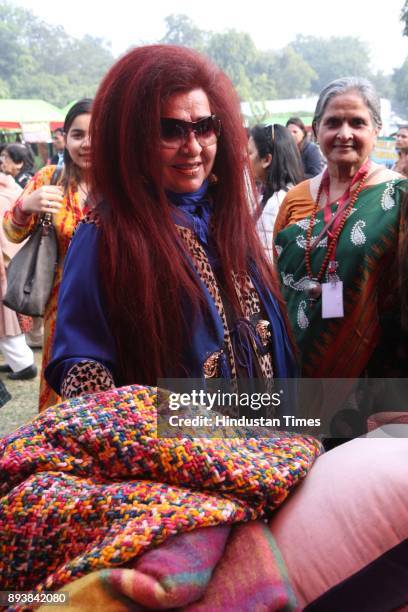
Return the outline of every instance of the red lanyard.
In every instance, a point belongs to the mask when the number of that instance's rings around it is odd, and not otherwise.
[[[367,160],[359,169],[352,179],[351,183],[341,197],[337,201],[337,210],[336,217],[330,229],[327,230],[328,241],[328,245],[334,237],[342,219],[342,214],[341,214],[348,204],[353,186],[358,183],[367,175],[370,165],[370,160]],[[330,188],[330,178],[327,167],[322,178],[320,189],[320,193],[324,192],[326,196],[326,203],[324,207],[324,219],[325,225],[329,223],[332,217],[331,205],[329,200]],[[335,260],[336,246],[335,244],[331,254],[328,267],[328,273],[331,274],[335,272],[336,268]]]

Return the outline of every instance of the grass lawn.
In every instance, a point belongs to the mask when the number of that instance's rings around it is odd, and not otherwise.
[[[22,381],[13,381],[8,378],[6,373],[0,373],[0,377],[9,392],[12,396],[12,399],[0,408],[0,438],[31,420],[34,416],[38,414],[38,403],[40,372],[42,355],[42,351],[38,349],[34,349],[35,362],[38,368],[38,374],[35,379]],[[0,363],[4,363],[3,359]]]

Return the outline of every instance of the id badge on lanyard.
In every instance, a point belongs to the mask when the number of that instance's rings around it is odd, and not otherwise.
[[[352,179],[351,183],[337,203],[337,212],[333,214],[329,200],[330,190],[330,179],[327,169],[323,175],[316,206],[317,207],[321,193],[325,192],[327,199],[324,209],[324,218],[325,226],[323,230],[315,240],[309,251],[309,259],[305,256],[306,260],[309,264],[308,274],[310,279],[308,292],[310,296],[309,301],[314,304],[321,291],[322,319],[340,318],[344,317],[344,307],[343,284],[337,273],[339,265],[336,256],[337,243],[344,224],[353,205],[359,193],[367,178],[370,162],[367,160]],[[327,247],[330,251],[327,267],[327,282],[321,283],[321,278],[324,272],[325,260],[316,278],[311,272],[310,250],[319,243],[325,232],[327,235]],[[356,183],[360,184],[351,196],[352,188]],[[311,231],[308,239],[311,240]]]
[[[322,283],[322,318],[324,319],[344,317],[343,285],[344,283],[336,278],[335,280],[326,283]]]

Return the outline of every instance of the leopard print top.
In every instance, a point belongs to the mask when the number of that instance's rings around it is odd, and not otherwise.
[[[65,399],[76,397],[85,393],[93,393],[110,389],[115,387],[114,381],[112,375],[108,369],[98,362],[94,361],[84,360],[73,365],[69,370],[64,379],[61,389],[61,396]]]
[[[272,358],[269,348],[270,340],[269,322],[264,320],[261,315],[261,305],[259,297],[248,274],[240,279],[234,274],[234,283],[237,295],[242,311],[244,319],[253,323],[261,344],[265,350],[261,350],[251,336],[251,341],[253,349],[258,361],[263,378],[272,379],[273,375]],[[222,321],[224,330],[224,351],[228,358],[232,378],[236,378],[236,365],[232,345],[230,332],[218,284],[204,249],[196,237],[193,231],[187,228],[176,226],[197,272],[213,299]],[[217,364],[219,356],[218,351],[207,357],[204,367],[204,375],[208,378],[221,376]]]
[[[200,278],[206,287],[213,299],[222,321],[224,330],[224,352],[227,354],[230,367],[231,378],[236,378],[236,367],[228,325],[218,284],[216,280],[206,254],[200,243],[197,239],[193,231],[185,227],[177,226],[177,229],[189,253],[194,266]],[[206,356],[206,362],[204,365],[204,375],[209,378],[212,377],[219,377],[218,365],[219,350],[216,355],[212,354]]]
[[[254,323],[256,332],[264,349],[269,348],[271,337],[271,333],[269,330],[269,322],[262,318],[261,311],[261,305],[259,297],[252,282],[251,278],[247,275],[240,279],[234,274],[234,282],[237,295],[240,303],[244,318]],[[266,350],[261,351],[258,345],[251,336],[252,345],[258,359],[263,378],[272,379],[273,375],[272,355],[270,351]]]

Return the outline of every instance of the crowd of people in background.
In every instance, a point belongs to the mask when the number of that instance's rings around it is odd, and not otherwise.
[[[235,260],[236,274],[248,272],[243,264],[244,252],[249,249],[253,239],[248,227],[253,224],[263,247],[263,256],[254,254],[259,252],[252,246],[252,259],[257,262],[255,277],[248,281],[250,286],[259,282],[266,284],[261,293],[264,299],[266,286],[282,308],[281,291],[285,299],[285,312],[282,321],[288,315],[297,345],[303,358],[303,373],[309,375],[343,375],[346,370],[339,370],[339,366],[331,368],[327,356],[322,359],[324,365],[317,366],[317,357],[328,343],[327,337],[340,335],[338,329],[341,322],[345,329],[351,329],[348,316],[322,321],[318,308],[311,310],[308,306],[310,299],[298,288],[308,280],[312,286],[321,284],[328,276],[327,266],[333,265],[334,255],[329,259],[326,255],[327,249],[316,248],[317,236],[310,236],[302,220],[312,215],[312,224],[319,229],[320,215],[323,215],[322,202],[335,200],[342,197],[349,201],[351,196],[348,181],[353,185],[353,174],[349,174],[343,179],[338,178],[343,166],[331,161],[333,153],[338,153],[338,149],[326,147],[325,129],[321,126],[325,108],[319,110],[319,101],[311,133],[299,117],[290,117],[285,126],[278,124],[256,125],[247,130],[248,166],[241,169],[243,181],[246,174],[245,205],[241,204],[243,217],[224,215],[220,204],[215,204],[220,185],[229,184],[218,168],[212,172],[218,156],[225,163],[224,157],[232,155],[231,151],[223,151],[224,142],[228,137],[227,129],[231,120],[227,121],[222,105],[226,102],[217,100],[217,119],[211,119],[214,115],[214,103],[206,99],[199,100],[197,95],[197,108],[204,107],[200,115],[211,117],[207,126],[213,140],[209,146],[194,125],[195,118],[191,129],[194,136],[190,153],[187,149],[190,138],[186,121],[162,126],[161,144],[164,182],[146,178],[152,173],[146,170],[148,151],[145,147],[140,155],[135,144],[140,135],[135,133],[132,143],[122,143],[126,148],[134,150],[134,167],[140,169],[132,174],[123,161],[121,167],[108,161],[116,149],[119,155],[120,144],[110,138],[100,142],[99,130],[94,133],[93,141],[98,143],[98,153],[94,155],[97,165],[93,175],[93,186],[99,195],[105,193],[109,195],[98,207],[98,224],[92,220],[88,228],[81,227],[70,253],[74,263],[67,266],[66,283],[69,288],[68,292],[64,289],[53,361],[47,373],[59,393],[62,382],[55,383],[55,364],[61,361],[59,346],[63,342],[64,357],[72,367],[74,354],[81,363],[84,354],[102,366],[102,379],[117,382],[138,381],[139,372],[146,372],[147,377],[142,376],[140,382],[153,381],[156,375],[168,371],[164,365],[167,358],[152,346],[154,367],[141,366],[144,342],[140,329],[145,329],[148,337],[159,338],[164,351],[169,352],[172,345],[176,346],[179,338],[184,337],[194,345],[194,338],[189,330],[183,330],[177,322],[181,314],[179,298],[169,307],[168,287],[186,286],[191,294],[192,304],[187,308],[194,313],[200,282],[208,285],[208,278],[192,278],[182,264],[175,266],[175,248],[172,243],[170,227],[175,223],[184,240],[189,254],[202,250],[201,256],[206,258],[204,266],[213,283],[222,277],[225,286],[210,290],[218,308],[218,293],[228,304],[226,311],[220,313],[220,323],[226,338],[224,347],[218,347],[218,365],[212,369],[219,373],[222,369],[220,363],[224,362],[224,370],[236,375],[241,369],[249,375],[268,371],[266,365],[252,368],[257,349],[252,348],[242,359],[243,349],[236,346],[236,337],[243,338],[236,332],[234,320],[241,321],[243,303],[238,311],[234,296],[237,292],[236,279],[232,281],[228,278]],[[23,380],[35,377],[37,373],[32,352],[26,341],[30,333],[35,335],[34,347],[44,344],[39,406],[41,411],[61,399],[46,382],[44,372],[51,359],[57,314],[57,304],[65,255],[76,225],[90,210],[90,143],[89,128],[91,116],[92,101],[84,98],[70,109],[63,127],[56,129],[52,136],[53,152],[49,164],[35,173],[34,158],[30,145],[19,142],[2,145],[0,160],[2,176],[2,195],[4,224],[3,245],[3,295],[5,288],[5,271],[11,252],[15,252],[19,244],[28,237],[36,225],[39,215],[45,212],[52,213],[58,237],[60,251],[58,268],[52,293],[44,317],[44,333],[41,319],[30,321],[2,306],[3,321],[13,320],[13,325],[3,324],[1,347],[6,363],[0,366],[0,371],[7,371],[9,377]],[[371,183],[369,176],[376,175],[375,184],[388,185],[390,178],[381,178],[381,174],[369,160],[381,123],[380,113],[374,102],[375,94],[374,89],[366,96],[369,87],[355,80],[333,98],[341,101],[350,91],[356,100],[363,100],[362,110],[372,121],[372,131],[359,161],[365,170],[364,177],[360,177],[360,166],[351,164],[360,182],[364,183],[362,193],[358,192],[358,198],[363,197]],[[129,248],[134,260],[131,275],[136,269],[141,278],[146,278],[143,291],[148,287],[149,301],[144,305],[137,290],[129,293],[129,253],[122,263],[119,235],[114,234],[112,227],[128,236],[137,235],[138,239],[129,239]],[[92,283],[91,278],[102,265],[111,272],[111,277],[103,276],[103,282],[98,280],[95,293],[89,304],[89,320],[81,314],[71,314],[70,306],[79,303],[69,297],[84,287],[88,288]],[[408,127],[402,125],[396,135],[396,149],[398,158],[393,170],[407,176],[406,167],[408,156]],[[68,350],[66,336],[71,334],[70,323],[80,321],[83,336],[92,335],[92,341],[86,338],[84,350],[77,346]],[[84,273],[85,267],[75,260],[77,246],[81,242],[78,253],[85,249],[89,278],[77,280],[71,279],[74,269]],[[87,251],[97,239],[93,236],[96,224],[104,246],[102,261],[95,260],[95,254]],[[179,346],[177,350],[185,372],[195,370],[187,364],[197,348]],[[343,239],[335,247],[349,267],[352,282],[353,273],[360,269],[357,262],[352,263],[352,253],[342,253]],[[181,98],[168,110],[161,111],[176,121],[180,105],[180,121],[187,104]],[[96,346],[89,352],[89,344],[95,343],[101,329],[105,331],[110,327],[105,319],[107,311],[113,328],[109,335],[103,334],[103,346]],[[173,273],[167,272],[159,284],[156,268],[165,270],[169,254],[173,254]],[[368,359],[363,359],[361,367],[356,365],[359,360],[354,359],[347,362],[356,366],[349,373],[353,375],[360,375]],[[359,141],[360,135],[351,124],[345,138],[349,142]],[[221,214],[220,230],[211,229],[213,237],[209,238],[209,219],[215,219]],[[140,229],[123,223],[129,215],[139,219]],[[324,258],[318,271],[312,271],[314,255]],[[198,236],[200,244],[194,246],[192,237],[186,238],[187,230],[193,231],[193,236]],[[167,217],[165,202],[170,202],[168,226],[159,227]],[[147,197],[147,193],[159,193],[159,199],[153,203]],[[362,218],[359,225],[360,236],[365,236],[362,230],[369,220]],[[366,318],[374,339],[377,334],[367,313]],[[234,247],[228,245],[228,234],[230,230],[234,235]],[[377,344],[374,340],[367,343],[371,348],[364,347],[370,354]],[[296,245],[302,245],[299,252],[294,258],[291,254]],[[170,312],[175,322],[174,326],[168,326],[167,319]],[[339,187],[331,187],[335,196],[327,196],[331,182]],[[116,201],[119,209],[123,209],[121,213],[109,208]],[[358,305],[353,305],[353,318],[358,318]],[[345,158],[350,151],[346,145],[340,152]],[[105,96],[110,81],[106,81],[101,91]],[[329,242],[334,240],[329,230],[324,239]],[[121,286],[127,288],[121,300],[116,298],[121,293]],[[185,145],[182,138],[176,139],[177,130],[184,134]],[[102,114],[96,114],[95,123],[102,122]],[[374,195],[372,200],[380,203],[382,195]],[[142,66],[148,65],[145,55],[140,60]],[[209,273],[214,261],[218,262],[215,270]],[[169,134],[169,144],[165,144],[166,129]],[[81,236],[87,232],[92,234],[81,241]],[[120,279],[117,288],[113,283],[113,278]],[[112,108],[111,112],[119,115],[119,108]],[[118,120],[117,135],[123,129]],[[400,193],[399,187],[393,186],[393,193]],[[236,237],[242,235],[242,243],[240,247]],[[341,136],[337,125],[332,131]],[[319,332],[317,335],[314,321],[318,322]],[[125,126],[128,134],[132,133],[130,126]],[[188,359],[181,357],[187,349]],[[162,262],[158,256],[163,247]],[[63,366],[63,379],[68,375]],[[345,196],[339,192],[346,186]],[[243,198],[244,191],[239,191],[239,198]],[[346,333],[345,342],[352,342]],[[251,223],[245,215],[253,216]],[[162,210],[158,215],[158,201]],[[193,116],[189,111],[184,113],[189,117]],[[203,150],[194,152],[194,146]],[[259,307],[265,313],[266,305]],[[160,189],[164,189],[164,196],[160,195]],[[143,215],[140,202],[144,202]],[[165,303],[167,312],[161,311]],[[237,134],[238,128],[235,124],[233,128]],[[149,52],[157,48],[149,46]],[[100,321],[94,312],[102,316]],[[217,146],[222,148],[216,155]],[[326,332],[326,326],[330,331],[329,336]],[[233,355],[236,350],[241,356]],[[92,369],[91,377],[96,378]],[[135,112],[138,108],[134,100]],[[106,101],[102,111],[106,111]],[[201,89],[195,86],[192,91]],[[150,258],[155,252],[154,261]],[[267,265],[263,262],[266,255]],[[365,296],[362,301],[367,305]],[[149,210],[156,213],[151,216]],[[245,240],[242,233],[245,228]],[[275,243],[275,237],[281,231]],[[238,247],[243,251],[239,255]],[[359,351],[357,344],[354,351]],[[133,360],[137,365],[130,365]],[[340,107],[339,114],[344,112]],[[123,327],[125,320],[128,326]],[[175,154],[180,149],[182,153]]]
[[[366,392],[372,378],[407,378],[408,318],[408,185],[404,168],[408,129],[402,125],[397,135],[398,161],[394,170],[372,162],[371,157],[382,126],[380,101],[371,82],[352,76],[331,81],[319,94],[310,132],[299,117],[291,117],[286,124],[243,126],[239,98],[227,76],[205,56],[184,46],[156,45],[133,48],[115,63],[104,78],[94,99],[81,99],[69,109],[62,129],[55,132],[53,162],[35,172],[30,147],[20,143],[6,145],[1,153],[0,200],[2,219],[0,266],[1,291],[5,294],[7,264],[13,250],[31,235],[42,215],[51,214],[60,252],[54,283],[44,314],[44,339],[39,401],[40,416],[4,442],[6,471],[3,484],[6,513],[0,509],[0,588],[70,588],[73,580],[94,580],[85,589],[89,610],[100,569],[125,570],[124,606],[140,592],[150,609],[162,608],[165,589],[133,564],[151,546],[162,552],[167,537],[200,530],[200,553],[221,559],[228,533],[218,554],[213,552],[209,527],[262,519],[263,530],[269,517],[324,449],[343,444],[347,435],[337,440],[337,429],[315,435],[274,426],[258,437],[235,429],[231,439],[196,436],[196,429],[179,438],[159,434],[157,416],[164,409],[166,392],[155,389],[163,378],[171,391],[179,379],[188,379],[206,390],[218,379],[239,386],[263,380],[269,393],[282,388],[277,416],[297,417],[296,386],[300,378],[361,380]],[[321,498],[311,493],[311,522],[319,532],[321,520],[336,514],[325,506],[334,482],[341,485],[341,542],[350,524],[357,524],[365,542],[354,555],[360,559],[370,539],[365,520],[370,504],[355,485],[354,470],[362,471],[376,497],[382,491],[373,531],[377,535],[378,518],[393,509],[400,492],[388,496],[389,474],[373,465],[374,458],[360,445],[350,465],[333,455]],[[0,306],[0,347],[10,379],[32,379],[37,373],[24,332],[25,319]],[[289,608],[281,597],[289,580],[278,573],[279,561],[267,578],[253,567],[244,609],[301,609],[292,598]],[[343,385],[336,397],[336,423],[353,437],[367,432],[369,415],[360,410],[361,391]],[[401,609],[406,600],[407,582],[396,577],[378,610]],[[301,592],[315,571],[320,581],[324,573],[302,549]],[[265,560],[278,553],[269,543],[249,545]],[[173,570],[185,552],[178,539],[168,562]],[[402,521],[399,516],[386,525],[398,545]],[[253,575],[258,572],[274,599],[268,604]],[[368,591],[358,581],[347,602]],[[372,575],[390,578],[386,563]],[[395,455],[406,453],[407,441],[399,441]],[[328,575],[330,589],[345,585]],[[391,574],[404,562],[394,555]],[[307,542],[304,527],[294,546]],[[332,550],[331,528],[322,537]],[[343,548],[352,550],[355,538],[349,536]],[[356,431],[349,411],[361,418]],[[193,547],[187,549],[189,577]],[[109,609],[113,609],[114,594],[109,587]],[[177,610],[177,597],[166,606]]]
[[[218,168],[213,171],[217,159],[233,154],[229,151],[223,152],[224,141],[229,137],[225,130],[228,123],[221,105],[226,103],[217,99],[217,114],[213,107],[215,103],[197,99],[197,107],[202,106],[211,119],[206,127],[214,140],[208,146],[192,122],[193,144],[202,151],[187,150],[190,137],[180,112],[180,124],[175,123],[160,127],[164,133],[168,130],[170,144],[165,144],[165,135],[160,142],[164,183],[148,178],[152,172],[146,170],[147,149],[143,147],[143,153],[132,162],[135,168],[140,168],[131,181],[131,172],[123,161],[121,167],[108,162],[113,150],[119,150],[120,144],[110,138],[100,142],[95,158],[97,164],[92,176],[89,170],[91,156],[89,129],[91,115],[92,101],[87,99],[80,101],[72,107],[66,118],[64,126],[55,130],[52,137],[53,151],[49,164],[35,173],[33,152],[29,145],[19,142],[2,145],[1,155],[3,218],[4,216],[3,253],[4,262],[3,285],[5,281],[5,271],[11,252],[15,252],[18,244],[26,239],[36,225],[39,215],[45,212],[52,213],[59,241],[59,262],[53,291],[44,317],[43,364],[41,374],[40,411],[61,398],[49,386],[43,374],[51,359],[53,342],[57,317],[57,304],[65,255],[75,228],[79,222],[91,209],[90,188],[92,179],[94,192],[109,194],[98,207],[98,223],[88,221],[89,229],[81,227],[72,249],[70,258],[75,263],[67,266],[66,283],[69,288],[68,295],[64,289],[53,361],[47,375],[54,381],[54,363],[62,361],[59,352],[60,337],[63,337],[64,357],[72,367],[72,354],[77,356],[80,363],[83,359],[82,353],[92,355],[89,346],[99,335],[101,329],[106,330],[112,323],[115,339],[104,333],[103,347],[94,347],[93,361],[103,364],[103,377],[113,381],[118,371],[117,380],[121,382],[137,379],[139,371],[149,373],[146,380],[153,381],[155,375],[167,371],[164,365],[167,358],[153,345],[155,367],[141,367],[143,336],[139,331],[143,328],[151,339],[159,338],[164,352],[177,345],[178,339],[184,336],[194,343],[190,330],[183,330],[177,322],[181,313],[179,300],[173,301],[173,306],[169,307],[168,287],[184,286],[188,288],[192,302],[188,308],[193,312],[197,309],[198,289],[200,282],[209,283],[207,278],[195,279],[181,264],[175,265],[175,252],[170,239],[170,228],[175,222],[177,227],[185,228],[181,231],[189,253],[203,249],[206,273],[213,278],[213,283],[222,278],[225,285],[213,291],[213,298],[218,306],[216,295],[220,294],[227,303],[226,312],[220,312],[220,319],[226,338],[224,347],[218,347],[217,361],[224,363],[224,371],[235,372],[247,369],[247,375],[262,371],[262,366],[252,367],[258,349],[253,348],[242,358],[245,351],[238,347],[237,336],[242,342],[242,329],[238,335],[234,321],[241,321],[243,304],[238,311],[234,296],[237,292],[236,279],[228,279],[235,260],[235,275],[248,273],[243,265],[243,254],[239,254],[236,236],[240,236],[245,228],[245,239],[240,247],[243,253],[250,248],[259,278],[248,280],[249,284],[267,283],[261,291],[263,298],[267,286],[282,307],[281,291],[285,300],[284,318],[288,316],[302,360],[303,373],[312,376],[333,375],[342,376],[346,373],[359,376],[377,346],[378,334],[368,312],[362,319],[359,314],[362,302],[367,309],[367,298],[361,286],[356,293],[360,296],[359,303],[347,307],[350,314],[322,320],[319,308],[310,309],[309,304],[321,300],[320,294],[311,299],[309,294],[318,291],[325,280],[344,277],[339,272],[339,258],[345,261],[350,277],[349,283],[354,286],[353,274],[358,272],[361,278],[360,253],[353,262],[353,249],[360,239],[367,246],[367,224],[372,223],[372,206],[365,205],[371,216],[362,218],[356,223],[357,216],[350,216],[334,222],[332,230],[327,230],[325,235],[313,235],[314,228],[320,229],[320,214],[326,226],[329,213],[325,213],[324,202],[334,202],[334,208],[331,212],[335,217],[338,201],[350,202],[355,189],[354,174],[359,191],[353,200],[353,206],[369,193],[377,204],[383,201],[385,196],[392,198],[384,189],[392,189],[392,196],[403,193],[404,181],[388,186],[393,177],[369,161],[381,123],[380,110],[376,106],[375,93],[369,84],[353,79],[344,81],[343,89],[334,89],[333,101],[322,91],[323,101],[318,103],[311,133],[299,117],[290,117],[285,126],[277,124],[255,125],[247,131],[248,166],[241,169],[242,180],[246,181],[244,210],[242,219],[238,216],[223,215],[221,205],[216,205],[216,194],[227,181]],[[10,377],[24,380],[37,376],[31,350],[22,331],[42,334],[42,321],[29,322],[27,318],[13,313],[3,306],[3,319],[8,322],[12,317],[14,325],[3,324],[2,349],[6,363],[0,366],[0,370],[7,371]],[[355,127],[350,119],[349,129],[345,131],[343,148],[332,144],[327,136],[329,129],[323,126],[322,119],[325,115],[326,107],[344,100],[348,103],[347,97],[351,97],[355,102],[352,113],[368,116],[370,125],[366,127],[370,134],[361,150],[358,163],[343,164],[342,157],[352,156],[360,142],[362,130]],[[357,333],[360,328],[350,324],[349,317],[366,322],[373,340],[366,340],[363,352],[369,356],[360,359],[346,359],[350,370],[340,368],[337,353],[335,359],[336,365],[330,366],[330,360],[326,354],[330,339],[343,337],[340,328]],[[144,305],[138,292],[129,293],[126,266],[129,266],[129,253],[123,263],[119,246],[120,240],[112,228],[127,235],[137,234],[139,239],[129,239],[129,250],[133,253],[134,267],[142,278],[147,278],[142,291],[151,286],[147,293],[152,299]],[[89,320],[70,311],[70,295],[79,291],[81,286],[88,288],[92,283],[90,279],[101,266],[111,271],[111,277],[103,276],[103,282],[98,280],[95,294],[89,304]],[[85,258],[88,263],[92,261],[88,269],[89,279],[72,280],[73,269],[84,273],[85,268],[75,261],[77,243],[82,242],[79,251],[90,248],[95,241],[93,235],[81,241],[81,237],[86,232],[93,234],[96,226],[106,249],[102,249],[102,261],[96,260],[93,252],[87,253]],[[406,176],[408,154],[408,127],[402,124],[396,135],[396,150],[399,157],[392,170]],[[94,340],[86,340],[87,351],[77,347],[68,350],[65,336],[72,334],[68,325],[81,319],[82,335],[90,334]],[[160,284],[155,268],[166,269],[164,263],[172,252],[174,272],[165,274]],[[247,226],[252,223],[263,247],[262,257],[251,243],[253,237]],[[356,237],[351,243],[352,251],[348,252],[349,247],[342,243],[350,223]],[[168,110],[162,110],[171,118],[187,105],[182,99]],[[123,223],[128,215],[140,218],[140,229]],[[362,347],[345,333],[344,342],[348,345],[354,342],[353,355],[358,354]],[[341,144],[343,138],[339,119],[332,131],[336,138]],[[162,304],[172,313],[175,323],[170,331]],[[114,287],[113,278],[120,279],[119,285],[126,287],[126,298],[116,299],[121,292],[120,286]],[[170,225],[159,227],[167,217],[164,201],[170,202]],[[188,241],[185,235],[188,229],[198,236],[200,244],[193,246],[191,236]],[[384,242],[383,232],[389,232],[388,226],[380,231],[380,219],[375,226],[380,242]],[[185,372],[191,370],[181,357],[187,348],[180,345],[177,349]],[[212,225],[211,240],[208,226],[221,214],[220,231]],[[172,129],[175,134],[183,131],[186,144],[173,138]],[[157,193],[159,199],[153,203],[147,200],[147,193]],[[133,156],[138,155],[135,133],[133,142],[127,146],[134,150]],[[106,80],[100,91],[106,96],[111,84]],[[373,308],[379,326],[381,308],[376,304]],[[228,245],[228,231],[234,232],[234,247]],[[117,207],[124,209],[121,214],[110,208],[113,202],[118,202]],[[323,244],[333,244],[337,241],[328,257],[330,247],[318,248]],[[159,47],[149,47],[149,52],[160,54]],[[379,183],[382,187],[382,195],[377,195],[375,187]],[[334,111],[339,115],[347,113],[341,106]],[[302,220],[311,217],[308,227],[313,226],[311,232]],[[99,131],[95,131],[93,142],[99,143]],[[371,293],[376,299],[383,294],[382,290]],[[147,58],[141,55],[141,65],[147,66]],[[222,368],[219,362],[212,370],[220,372]],[[209,273],[214,261],[218,262],[215,270]],[[111,113],[119,114],[119,108],[112,107]],[[340,225],[342,230],[336,238],[335,230]],[[369,265],[370,257],[366,254],[364,264]],[[143,214],[136,212],[141,206],[144,201]],[[126,333],[122,333],[123,323],[127,321]],[[103,122],[97,118],[102,115],[95,115],[95,124]],[[158,255],[163,247],[163,263]],[[394,250],[388,257],[396,261]],[[62,383],[52,383],[59,391]],[[123,129],[118,120],[117,134]],[[151,219],[148,210],[156,210]],[[371,276],[367,275],[366,283],[371,283]],[[163,212],[158,214],[158,201]],[[95,315],[95,311],[102,316],[100,321]],[[125,126],[129,135],[132,131],[129,126]],[[191,345],[187,352],[191,360]],[[252,216],[251,223],[244,215]],[[267,309],[265,305],[260,307],[261,312]],[[385,258],[378,258],[382,266]],[[135,361],[138,365],[131,366],[130,361]],[[104,101],[103,113],[108,106]],[[160,189],[164,189],[164,196],[160,195]],[[239,198],[243,197],[243,191],[239,191]],[[179,58],[182,66],[184,55]],[[238,129],[235,124],[233,128],[236,134]],[[309,283],[309,289],[301,290]],[[319,263],[313,264],[316,256]],[[106,318],[109,311],[109,326]],[[107,358],[108,353],[112,353],[112,358]],[[11,341],[13,348],[7,349]],[[240,353],[239,359],[233,352]],[[150,260],[155,252],[155,260]],[[195,86],[192,91],[201,89]],[[333,124],[337,119],[330,118]],[[64,378],[67,373],[63,367]],[[138,108],[135,101],[135,113]],[[144,177],[141,183],[138,177]],[[222,147],[217,154],[217,147]],[[212,118],[216,113],[217,119]]]

